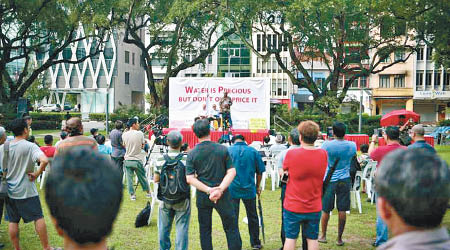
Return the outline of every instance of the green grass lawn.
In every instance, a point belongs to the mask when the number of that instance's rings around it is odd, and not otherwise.
[[[145,205],[147,201],[143,192],[139,190],[137,200],[132,202],[125,191],[124,198],[119,215],[114,225],[113,231],[108,240],[108,245],[117,249],[158,249],[157,209],[153,214],[150,226],[138,229],[134,227],[134,221],[136,216]],[[353,249],[357,250],[366,249],[374,249],[371,245],[375,237],[375,206],[365,201],[366,195],[362,193],[363,203],[363,213],[359,214],[354,208],[348,216],[344,235],[345,247],[339,247],[334,244],[337,236],[337,214],[335,210],[331,217],[328,229],[328,244],[320,244],[321,249]],[[280,196],[280,189],[273,191],[266,189],[262,194],[262,201],[264,215],[266,239],[264,249],[277,249],[281,247],[280,234],[281,219]],[[41,249],[38,237],[34,231],[33,223],[26,224],[20,223],[20,240],[22,248],[28,250]],[[218,214],[213,212],[213,242],[216,249],[227,249],[226,240]],[[197,210],[194,203],[192,210],[191,222],[189,234],[190,249],[200,249],[198,220],[197,219]],[[52,246],[63,246],[62,238],[59,237],[51,223],[47,207],[45,203],[43,190],[40,194],[48,229],[49,239]],[[239,225],[244,249],[250,249],[248,226],[241,221],[245,214],[242,204]],[[7,233],[7,223],[0,224],[0,241],[6,244],[6,249],[12,249]],[[450,163],[450,146],[437,147],[440,155]],[[450,212],[446,213],[443,224],[450,229]],[[266,188],[270,188],[270,182],[266,181]],[[174,230],[172,230],[172,244],[174,237]]]

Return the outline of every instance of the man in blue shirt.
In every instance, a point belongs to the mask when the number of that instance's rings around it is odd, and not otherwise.
[[[431,153],[436,154],[436,151],[430,144],[426,143],[424,136],[425,133],[424,128],[421,124],[417,124],[411,129],[410,134],[411,137],[414,141],[414,143],[408,146],[408,149],[417,148],[421,148]]]
[[[233,164],[236,169],[236,176],[230,185],[229,188],[236,215],[234,219],[239,220],[239,210],[240,200],[242,199],[247,213],[250,241],[252,249],[260,249],[262,248],[259,236],[259,224],[256,206],[256,193],[259,197],[261,191],[260,184],[263,172],[265,172],[265,167],[260,155],[254,148],[250,147],[246,144],[243,135],[237,135],[233,138],[236,143],[228,149],[230,155],[233,161]],[[255,173],[257,177],[255,186]]]
[[[319,239],[319,242],[324,243],[326,242],[326,233],[330,212],[334,209],[335,199],[335,195],[337,200],[336,202],[339,216],[337,245],[341,247],[344,243],[342,240],[342,235],[345,227],[346,219],[346,211],[350,211],[350,196],[351,186],[350,169],[351,161],[357,150],[356,145],[354,142],[344,140],[346,129],[346,125],[340,122],[335,122],[333,125],[333,131],[335,138],[335,140],[325,142],[322,146],[328,153],[328,166],[326,176],[337,159],[340,159],[322,198],[323,210],[321,222],[322,230],[322,235]]]

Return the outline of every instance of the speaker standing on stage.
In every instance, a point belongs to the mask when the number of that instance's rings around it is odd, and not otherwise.
[[[222,117],[224,121],[228,121],[229,127],[232,127],[232,122],[230,113],[230,109],[232,104],[232,99],[228,96],[228,92],[224,92],[224,96],[221,99],[219,103],[222,114]]]

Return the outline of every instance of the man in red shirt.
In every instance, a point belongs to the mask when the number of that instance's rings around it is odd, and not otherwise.
[[[283,164],[283,170],[288,172],[288,179],[283,207],[283,224],[286,237],[286,241],[284,247],[285,250],[294,250],[301,225],[307,241],[308,249],[319,249],[318,242],[319,225],[322,207],[322,192],[323,182],[328,162],[328,158],[327,151],[313,146],[319,132],[319,127],[314,121],[305,121],[300,124],[298,128],[300,136],[301,148],[292,149],[287,152]]]
[[[372,137],[372,140],[370,144],[368,152],[372,160],[377,161],[377,167],[379,166],[381,162],[385,155],[389,154],[388,153],[397,149],[407,149],[407,147],[400,145],[399,139],[400,133],[399,129],[398,127],[390,126],[391,127],[387,127],[385,132],[383,133],[383,137],[386,142],[385,146],[376,147],[374,143],[378,141],[378,137],[375,133]]]
[[[53,145],[53,136],[51,135],[46,135],[44,138],[44,140],[45,146],[40,147],[41,151],[48,157],[50,158],[54,157],[55,152],[56,148]]]
[[[383,134],[383,137],[386,142],[385,146],[376,147],[375,143],[378,139],[378,137],[375,133],[372,137],[372,140],[370,144],[368,152],[372,160],[377,161],[377,169],[380,165],[385,156],[394,151],[398,149],[403,149],[404,151],[407,147],[400,145],[399,138],[400,132],[398,127],[391,126],[386,128],[386,130]],[[384,243],[388,240],[388,229],[386,224],[382,220],[379,214],[377,208],[376,233],[376,239],[373,245],[377,247]]]

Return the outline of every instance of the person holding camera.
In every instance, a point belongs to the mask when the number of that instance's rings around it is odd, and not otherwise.
[[[376,134],[372,135],[372,140],[370,144],[368,152],[372,160],[377,161],[377,169],[387,154],[398,149],[407,149],[407,147],[401,145],[399,140],[400,132],[398,127],[394,126],[388,126],[383,134],[384,139],[386,142],[385,146],[376,147],[375,143],[378,141],[378,135]],[[388,240],[388,229],[386,224],[384,223],[379,214],[379,212],[377,209],[376,230],[376,239],[373,245],[377,247],[384,243]]]

